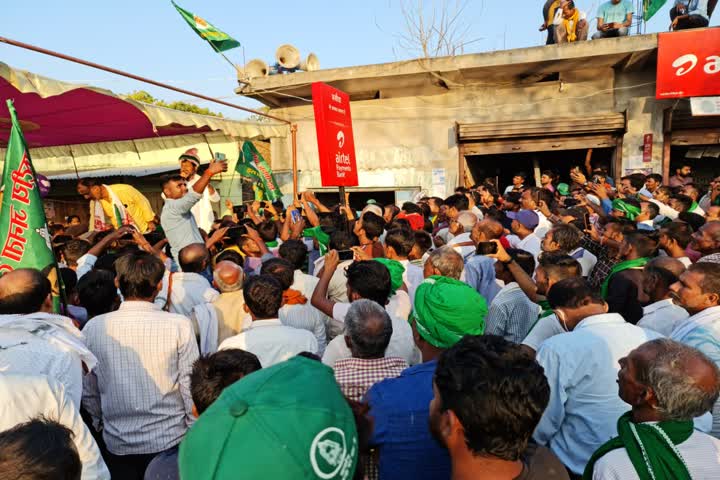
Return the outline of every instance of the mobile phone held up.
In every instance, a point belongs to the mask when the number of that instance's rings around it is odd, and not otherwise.
[[[483,255],[496,254],[498,250],[497,243],[493,242],[479,242],[476,248],[476,255]]]
[[[354,252],[351,250],[340,250],[342,251],[338,251],[338,257],[340,261],[342,261],[353,260],[354,256]]]
[[[214,156],[215,161],[224,161],[226,160],[226,156],[224,153],[218,152],[216,152],[215,151]]]
[[[292,210],[291,213],[291,219],[293,224],[298,223],[301,219],[301,213],[296,210]]]

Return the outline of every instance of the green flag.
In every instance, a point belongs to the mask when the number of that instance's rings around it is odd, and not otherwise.
[[[53,252],[43,205],[30,156],[12,101],[7,100],[11,121],[11,127],[3,170],[2,181],[4,188],[0,213],[0,275],[21,268],[47,269],[52,286],[53,301],[56,313],[60,311],[60,283],[56,261]]]
[[[241,152],[235,167],[235,171],[238,173],[242,180],[252,183],[252,187],[254,192],[254,196],[255,200],[260,201],[264,200],[263,195],[263,184],[259,173],[252,163],[246,162],[242,152]]]
[[[643,17],[646,22],[659,11],[666,2],[666,0],[643,0]]]
[[[173,5],[190,27],[201,37],[207,41],[216,51],[221,52],[229,50],[240,46],[239,42],[217,28],[202,18],[183,9],[173,2]]]
[[[245,141],[242,148],[242,158],[244,163],[252,166],[259,175],[265,197],[272,202],[281,198],[282,193],[275,179],[271,168],[257,150],[251,141]]]

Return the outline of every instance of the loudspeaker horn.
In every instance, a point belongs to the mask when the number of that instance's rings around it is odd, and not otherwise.
[[[243,70],[245,75],[248,79],[252,78],[268,76],[269,72],[269,67],[267,63],[260,59],[253,59],[246,64]]]
[[[284,44],[279,47],[276,51],[276,60],[279,65],[283,68],[288,70],[292,70],[297,68],[300,63],[300,53],[298,49],[292,45],[288,44]]]
[[[320,65],[319,60],[316,54],[310,53],[305,61],[301,62],[300,66],[300,70],[307,71],[316,71],[320,69]]]

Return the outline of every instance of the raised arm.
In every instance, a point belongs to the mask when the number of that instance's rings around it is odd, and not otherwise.
[[[311,298],[311,304],[316,308],[332,319],[335,302],[327,298],[328,290],[330,282],[339,264],[339,257],[336,250],[332,250],[325,255],[325,263],[320,275],[320,278]]]
[[[198,181],[192,187],[195,192],[201,195],[205,189],[208,185],[212,177],[216,175],[224,172],[228,170],[228,165],[226,161],[219,161],[213,160]]]

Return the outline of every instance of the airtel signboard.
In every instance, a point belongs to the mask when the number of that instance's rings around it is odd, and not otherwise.
[[[312,83],[312,94],[315,117],[322,186],[336,186],[349,187],[358,185],[358,181],[349,95],[322,82]]]

